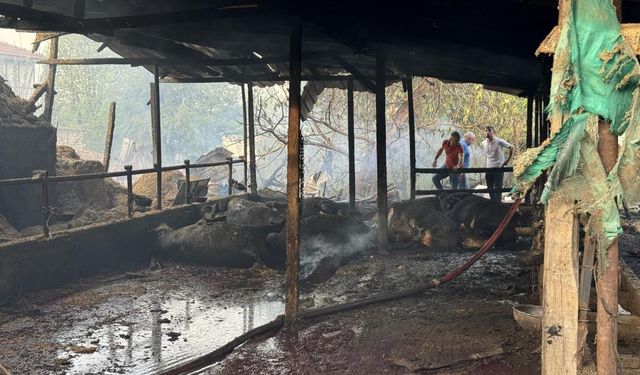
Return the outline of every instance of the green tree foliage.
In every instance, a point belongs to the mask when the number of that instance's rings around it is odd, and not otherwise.
[[[115,138],[113,154],[117,155],[123,138],[130,138],[143,145],[151,154],[151,119],[149,101],[150,84],[153,80],[153,75],[143,67],[134,68],[126,65],[104,65],[72,66],[60,65],[56,79],[56,99],[54,107],[53,124],[58,126],[60,133],[70,132],[79,136],[87,149],[101,154],[103,150],[109,104],[113,101],[117,102]],[[162,131],[163,160],[164,164],[180,162],[185,158],[195,160],[198,156],[220,144],[224,135],[242,135],[242,106],[239,86],[227,84],[161,84],[160,99]],[[99,44],[78,34],[61,37],[59,47],[59,58],[119,57],[107,49],[97,53]]]

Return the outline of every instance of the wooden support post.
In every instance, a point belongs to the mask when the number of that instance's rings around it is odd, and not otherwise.
[[[45,99],[45,104],[44,111],[42,116],[46,121],[51,122],[54,101],[55,91],[55,80],[57,68],[57,65],[49,65],[49,69],[47,81],[47,93]],[[55,37],[50,40],[50,44],[49,57],[52,59],[57,59],[58,53],[58,37]]]
[[[386,57],[382,51],[378,51],[376,58],[376,132],[377,168],[377,205],[378,211],[377,215],[378,227],[378,248],[380,252],[386,252],[388,245],[387,210],[387,182],[386,159],[386,116],[385,112],[386,104],[386,98],[385,94],[386,84]]]
[[[30,113],[34,112],[37,108],[35,103],[41,98],[43,94],[47,92],[48,84],[47,82],[35,85],[34,87],[35,89],[31,96],[27,100],[25,107],[25,113]]]
[[[354,117],[354,92],[353,81],[351,78],[348,82],[347,91],[347,105],[348,139],[348,154],[349,176],[349,201],[351,209],[355,209],[356,194],[355,157],[355,140]]]
[[[125,165],[124,167],[126,172],[127,172],[126,178],[127,182],[127,212],[128,218],[132,218],[133,216],[133,206],[134,202],[132,186],[133,185],[132,178],[132,166],[130,165]]]
[[[154,81],[151,85],[151,98],[150,102],[151,104],[152,126],[153,148],[154,166],[157,175],[156,182],[156,209],[161,210],[162,208],[162,169],[161,134],[160,101],[159,86],[159,70],[158,65],[154,65]]]
[[[110,105],[108,119],[107,130],[105,138],[105,146],[103,156],[103,164],[106,172],[108,172],[109,168],[112,147],[114,130],[115,126],[115,122],[116,102],[112,102]]]
[[[545,241],[543,291],[542,346],[542,375],[564,375],[577,374],[577,361],[578,299],[578,222],[574,214],[574,202],[555,195],[547,205],[545,216]]]
[[[247,124],[247,107],[246,98],[245,85],[244,82],[241,86],[242,90],[242,95],[243,117],[243,156],[244,164],[243,162],[244,170],[243,168],[244,176],[244,186],[247,187],[248,185],[248,174],[247,155],[248,151],[247,138],[248,138],[247,131],[248,133]]]
[[[533,98],[534,111],[533,114],[533,146],[536,147],[540,145],[539,131],[540,127],[540,121],[539,123],[540,118],[538,114],[539,110],[539,106],[538,95],[535,95]]]
[[[301,149],[300,116],[301,100],[300,96],[301,80],[301,22],[299,18],[294,18],[290,37],[289,90],[289,107],[287,173],[287,202],[286,253],[287,257],[286,290],[285,321],[289,324],[297,319],[299,311],[299,255],[300,233],[300,186],[301,172],[300,147]]]
[[[588,233],[584,233],[582,261],[580,275],[579,298],[579,311],[578,334],[578,342],[577,363],[579,367],[582,367],[586,346],[586,340],[588,332],[588,321],[589,305],[591,286],[593,279],[593,275],[595,252],[595,245]]]
[[[597,333],[596,337],[597,345],[597,371],[598,375],[611,374],[621,374],[621,366],[617,350],[617,329],[619,296],[618,291],[619,263],[618,238],[606,249],[606,255],[603,260],[605,264],[598,264],[599,269],[596,287],[597,293]],[[598,126],[598,152],[607,175],[615,165],[618,157],[618,138],[610,132],[610,124],[600,119]]]
[[[234,195],[233,194],[233,158],[231,157],[226,158],[226,159],[228,163],[228,196]]]
[[[527,120],[526,147],[531,149],[533,146],[533,98],[530,94],[527,98],[527,115],[526,122]]]
[[[249,82],[247,85],[248,97],[247,96],[248,124],[249,148],[249,163],[250,181],[249,188],[250,196],[253,200],[257,198],[257,187],[256,164],[255,134],[254,116],[253,83]]]
[[[190,204],[191,202],[191,189],[190,168],[190,162],[189,158],[184,160],[185,168],[185,200],[186,204]]]
[[[415,116],[414,109],[413,86],[412,82],[414,78],[409,78],[406,85],[407,93],[408,114],[409,128],[409,143],[410,165],[410,198],[415,200],[416,186],[416,161],[415,138]]]

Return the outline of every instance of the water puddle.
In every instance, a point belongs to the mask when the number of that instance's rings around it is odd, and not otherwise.
[[[57,362],[65,365],[67,374],[154,374],[163,369],[170,368],[218,348],[244,332],[273,319],[283,311],[283,304],[280,300],[240,301],[233,302],[201,299],[185,296],[174,296],[165,298],[112,301],[108,304],[88,313],[87,319],[80,320],[80,324],[58,333],[53,339],[62,347],[57,354]]]

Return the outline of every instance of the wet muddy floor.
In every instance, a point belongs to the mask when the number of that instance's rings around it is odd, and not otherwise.
[[[13,374],[154,374],[213,350],[253,327],[266,323],[282,313],[284,275],[260,266],[245,270],[166,264],[163,268],[124,274],[108,274],[77,282],[65,288],[27,295],[11,310],[0,310],[0,362]],[[444,374],[538,374],[540,357],[539,334],[521,329],[512,319],[512,304],[530,302],[532,273],[518,260],[530,243],[524,242],[503,249],[493,249],[467,272],[452,282],[419,296],[351,311],[302,323],[298,326],[246,343],[221,362],[196,372],[202,374],[405,374],[409,373]],[[301,297],[303,309],[322,307],[421,285],[462,263],[473,253],[467,250],[429,252],[411,246],[394,249],[390,255],[370,255],[356,260],[341,268],[325,283],[304,286]]]

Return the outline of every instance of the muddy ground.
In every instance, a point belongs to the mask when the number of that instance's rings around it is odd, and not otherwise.
[[[0,312],[0,361],[14,374],[109,374],[116,373],[151,374],[212,350],[252,327],[265,323],[282,313],[284,275],[258,265],[246,271],[171,264],[155,270],[147,269],[133,273],[101,276],[79,282],[66,288],[25,296],[14,309]],[[257,373],[406,373],[409,367],[461,367],[458,373],[472,367],[481,372],[526,374],[538,372],[537,338],[516,326],[511,317],[511,304],[526,301],[530,276],[517,265],[517,251],[495,251],[457,281],[419,297],[358,310],[302,324],[297,335],[282,333],[263,341],[248,343],[224,361],[205,372],[218,374]],[[342,268],[327,283],[303,288],[303,308],[324,306],[417,285],[458,264],[472,253],[467,251],[425,253],[421,249],[409,248],[386,255],[357,260]],[[465,361],[474,355],[491,359]]]
[[[253,327],[266,323],[282,313],[284,275],[261,266],[240,270],[172,264],[166,264],[160,269],[145,269],[125,274],[107,274],[74,283],[66,288],[31,294],[25,297],[11,310],[0,310],[0,362],[13,374],[153,374],[213,350]],[[409,373],[446,374],[538,374],[540,357],[539,333],[522,330],[512,319],[512,304],[530,302],[531,274],[518,260],[530,243],[523,242],[506,249],[494,249],[458,279],[420,296],[365,308],[301,323],[298,327],[246,343],[223,361],[198,372],[202,374],[405,374]],[[427,251],[411,246],[383,256],[371,256],[353,261],[324,283],[302,288],[303,309],[325,306],[419,285],[438,276],[464,261],[472,251]],[[638,355],[639,346],[622,347],[621,353]],[[628,251],[623,240],[621,250]]]

